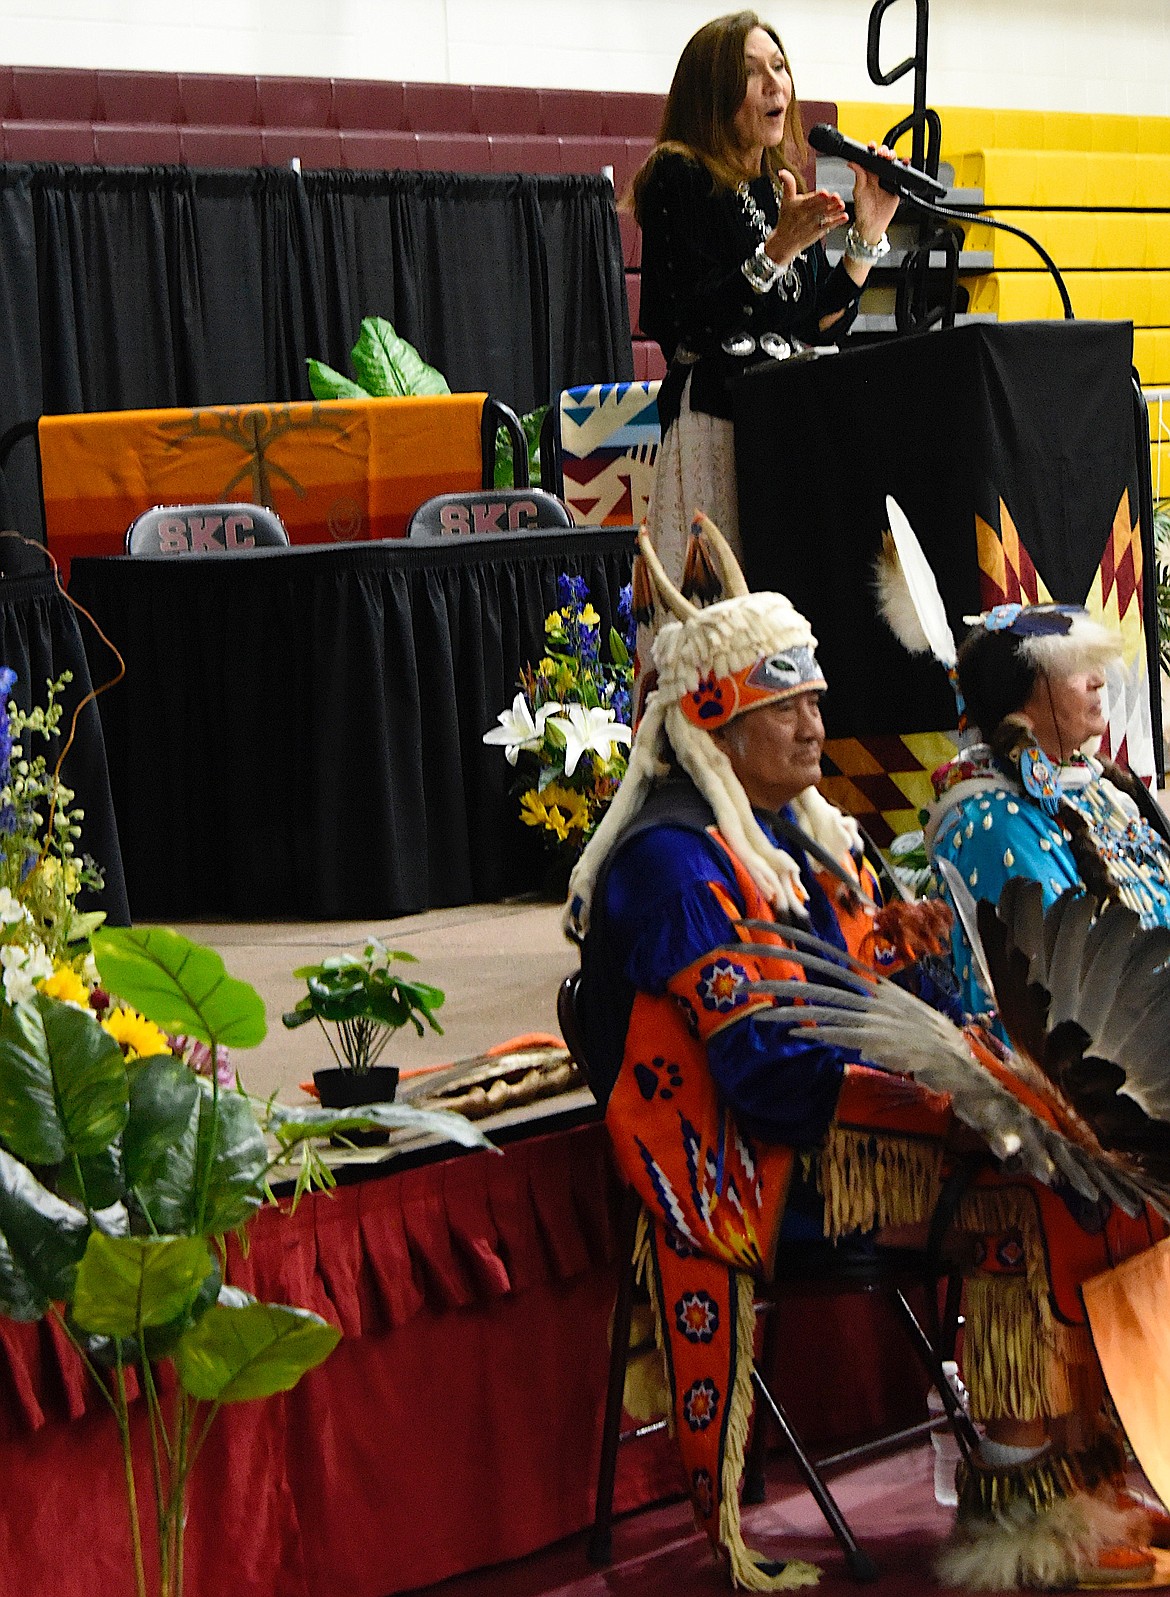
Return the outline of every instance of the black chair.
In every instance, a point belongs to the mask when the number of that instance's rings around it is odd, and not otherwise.
[[[575,524],[566,506],[554,495],[538,488],[509,488],[446,493],[429,498],[412,513],[406,535],[411,538],[444,538],[454,536],[474,536],[554,529],[571,529]]]
[[[228,502],[216,504],[157,506],[141,514],[132,522],[125,535],[125,551],[128,555],[208,553],[230,554],[257,547],[289,547],[289,536],[279,515],[268,507],[248,503]]]
[[[862,1255],[827,1245],[780,1245],[773,1280],[759,1284],[756,1309],[766,1317],[761,1353],[752,1375],[758,1405],[745,1463],[743,1502],[763,1503],[768,1419],[775,1423],[794,1458],[798,1471],[843,1551],[850,1574],[858,1581],[873,1581],[880,1572],[870,1555],[859,1545],[824,1479],[825,1470],[861,1461],[921,1439],[944,1423],[950,1422],[964,1457],[977,1442],[977,1434],[940,1366],[954,1354],[962,1277],[942,1264],[942,1243],[960,1196],[971,1177],[969,1165],[955,1170],[945,1183],[923,1250],[877,1248]],[[768,1386],[764,1373],[773,1367],[779,1346],[780,1311],[785,1298],[808,1294],[829,1295],[881,1291],[894,1305],[914,1353],[942,1398],[946,1417],[930,1419],[814,1461],[787,1413]],[[635,1292],[634,1245],[641,1204],[633,1189],[626,1188],[618,1226],[618,1257],[622,1262],[612,1328],[612,1342],[595,1513],[588,1546],[590,1563],[606,1566],[612,1559],[612,1509],[617,1453],[620,1443],[665,1427],[660,1423],[621,1433],[623,1394]],[[557,1012],[564,1041],[587,1081],[590,1077],[578,1007],[580,971],[567,975],[558,991]],[[907,1295],[924,1288],[931,1334],[924,1330]],[[948,1278],[944,1316],[938,1314],[938,1290],[941,1277]]]

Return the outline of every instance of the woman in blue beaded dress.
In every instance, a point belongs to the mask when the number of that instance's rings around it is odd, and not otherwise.
[[[931,856],[954,864],[975,898],[996,902],[1007,878],[1020,875],[1040,882],[1046,908],[1067,890],[1086,890],[1101,901],[1116,900],[1134,910],[1146,927],[1170,926],[1170,825],[1156,802],[1132,775],[1096,757],[1106,725],[1100,703],[1107,665],[1121,655],[1121,640],[1076,607],[1060,605],[1002,605],[979,619],[958,651],[957,674],[967,712],[986,740],[941,773],[940,794],[926,834]],[[954,949],[964,1009],[970,1014],[988,1008],[988,1000],[977,983],[962,928],[956,923]]]

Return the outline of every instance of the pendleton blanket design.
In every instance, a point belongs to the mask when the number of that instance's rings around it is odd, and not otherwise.
[[[431,494],[479,488],[482,474],[480,434],[484,393],[433,397],[206,407],[190,410],[121,411],[42,417],[38,431],[48,545],[65,568],[73,556],[121,554],[126,528],[137,515],[153,506],[241,501],[265,504],[279,512],[294,545],[402,536],[410,513]]]

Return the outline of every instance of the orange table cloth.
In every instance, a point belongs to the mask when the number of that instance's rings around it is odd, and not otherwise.
[[[412,510],[432,494],[476,489],[482,485],[481,426],[485,393],[442,396],[87,413],[41,417],[38,429],[47,540],[66,577],[72,557],[122,553],[125,531],[137,515],[155,505],[236,501],[267,504],[281,515],[293,544],[401,537]]]

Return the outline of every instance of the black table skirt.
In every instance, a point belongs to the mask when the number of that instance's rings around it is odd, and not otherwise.
[[[61,739],[48,744],[39,736],[26,736],[24,751],[28,758],[44,753],[51,767],[57,759],[76,706],[91,689],[91,672],[81,628],[90,629],[57,588],[51,573],[0,580],[0,661],[18,673],[12,696],[24,710],[46,704],[46,683],[68,670],[74,677],[64,693]],[[129,909],[98,708],[90,701],[79,715],[75,739],[62,767],[62,780],[76,792],[75,803],[85,810],[81,848],[98,862],[105,875],[105,889],[99,894],[84,894],[84,907],[104,909],[110,924],[127,924]],[[114,658],[95,636],[92,644],[93,678],[99,685],[112,677],[117,668]]]
[[[72,564],[70,592],[94,614],[127,658],[127,678],[99,702],[132,913],[136,919],[388,918],[439,906],[497,899],[538,886],[547,863],[537,837],[519,823],[514,770],[481,736],[515,695],[520,668],[543,653],[545,614],[556,605],[559,572],[584,576],[606,632],[620,585],[629,579],[634,532],[618,529],[417,544],[398,542],[198,557],[79,559]]]

